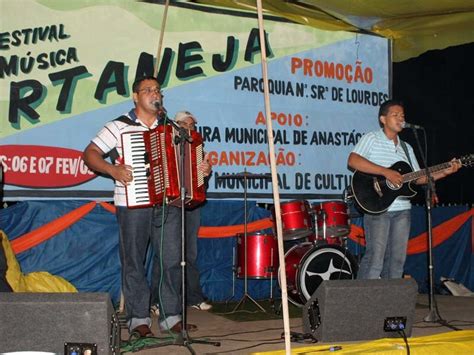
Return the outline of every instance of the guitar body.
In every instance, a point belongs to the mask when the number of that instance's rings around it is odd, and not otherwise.
[[[404,184],[398,188],[387,181],[384,176],[368,174],[357,171],[354,174],[351,186],[353,196],[360,207],[366,212],[370,214],[379,214],[385,212],[398,196],[413,197],[416,193],[411,187],[411,181],[415,181],[419,178],[427,175],[426,168],[413,173],[410,165],[403,161],[399,161],[391,166],[390,169],[398,171],[403,177]],[[474,166],[474,154],[469,154],[460,158],[428,168],[429,173],[432,174],[452,167],[454,160],[461,166]]]
[[[351,187],[354,197],[358,205],[366,212],[370,214],[379,214],[385,212],[397,197],[401,196],[412,197],[417,193],[411,188],[411,184],[410,182],[403,184],[399,189],[388,182],[384,176],[368,174],[357,171],[353,175]],[[402,175],[412,172],[410,165],[403,161],[399,161],[391,166],[390,169],[398,171]]]

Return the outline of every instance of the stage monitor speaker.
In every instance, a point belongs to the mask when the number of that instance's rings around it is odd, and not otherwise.
[[[82,354],[84,349],[91,349],[91,354],[119,354],[120,337],[117,317],[107,293],[0,293],[0,342],[1,352],[29,351],[50,352],[61,354],[76,352]],[[71,347],[68,351],[65,346]]]
[[[400,336],[398,330],[404,330],[406,335],[410,336],[413,322],[417,292],[417,283],[412,279],[396,279],[386,280],[379,279],[375,280],[324,280],[305,305],[303,311],[303,330],[321,342],[343,341],[366,340]],[[385,331],[387,327],[391,328],[395,331]]]

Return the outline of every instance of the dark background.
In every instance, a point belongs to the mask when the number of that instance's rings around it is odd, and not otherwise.
[[[428,159],[428,166],[436,165],[467,154],[474,154],[474,112],[473,87],[474,43],[452,47],[446,49],[429,51],[416,58],[393,64],[393,97],[402,100],[405,105],[406,121],[425,127],[427,137]],[[473,205],[474,201],[474,168],[464,167],[456,173],[436,182],[436,190],[440,200],[440,204],[448,204],[452,203]],[[411,129],[405,129],[401,134],[402,138],[411,144],[417,156],[421,167],[424,167],[415,137]],[[414,203],[423,203],[423,191],[418,188],[419,194],[415,198]],[[419,131],[422,148],[424,149],[424,137],[423,132]]]

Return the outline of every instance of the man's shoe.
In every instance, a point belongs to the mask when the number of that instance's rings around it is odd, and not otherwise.
[[[208,303],[205,301],[202,302],[191,306],[193,307],[193,308],[204,311],[208,311],[208,310],[212,309],[212,305]]]
[[[183,329],[183,325],[182,321],[179,321],[179,322],[169,329],[169,331],[176,334],[180,334],[181,333]],[[189,332],[194,332],[198,330],[197,326],[193,324],[187,324],[186,330]],[[162,332],[166,332],[166,330],[162,330]]]
[[[142,324],[133,329],[131,333],[131,337],[134,335],[141,337],[139,338],[149,337],[153,337],[154,335],[147,324]]]

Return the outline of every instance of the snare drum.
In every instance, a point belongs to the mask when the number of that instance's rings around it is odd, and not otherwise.
[[[311,243],[305,242],[291,248],[285,255],[288,298],[294,305],[301,307],[306,304],[323,280],[351,279],[355,279],[357,270],[357,264],[353,257],[348,250],[338,246],[331,246],[327,245],[319,246],[315,246]],[[279,277],[280,286],[282,285]]]
[[[296,200],[287,202],[281,204],[281,215],[283,235],[283,240],[294,240],[304,238],[312,234],[312,227],[311,208],[309,202],[304,200]],[[275,211],[273,207],[272,211],[273,215],[273,219],[275,222]]]
[[[247,270],[246,274],[248,278],[255,279],[263,279],[277,276],[279,264],[278,257],[278,248],[276,238],[272,235],[257,233],[248,234],[246,239],[243,234],[237,235],[237,252],[238,254],[237,277],[241,278],[245,278],[245,249],[247,249]]]
[[[326,236],[339,237],[348,235],[350,232],[350,227],[348,209],[346,203],[339,201],[329,201],[318,203],[313,205],[313,208],[316,219],[317,234],[324,237],[324,224],[326,227]]]

